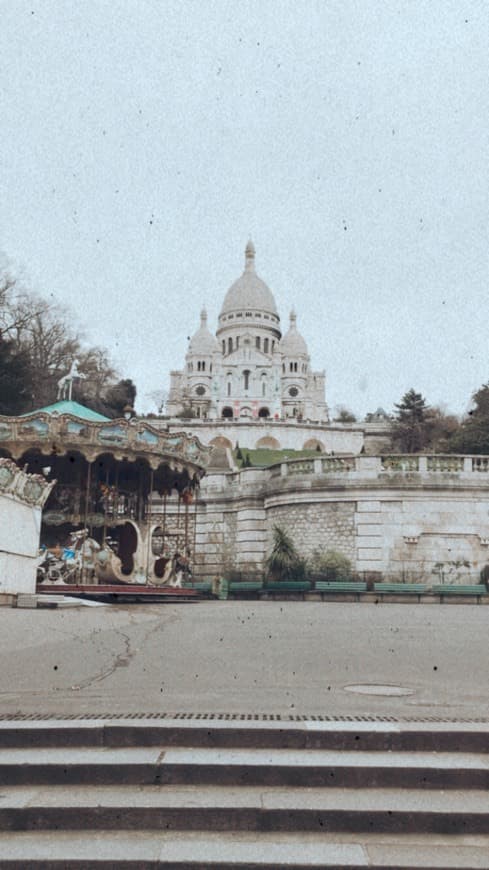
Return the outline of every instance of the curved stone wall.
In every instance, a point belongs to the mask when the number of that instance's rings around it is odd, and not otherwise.
[[[438,456],[330,457],[319,456],[313,459],[293,460],[265,469],[244,469],[239,472],[207,476],[202,483],[196,516],[195,572],[199,576],[218,574],[234,569],[249,573],[261,573],[275,523],[289,531],[301,555],[308,557],[316,550],[335,549],[345,554],[358,572],[374,572],[398,578],[434,577],[436,582],[477,581],[480,569],[489,561],[489,457]]]

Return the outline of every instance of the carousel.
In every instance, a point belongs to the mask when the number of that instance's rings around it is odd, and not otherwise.
[[[122,584],[142,586],[182,586],[191,576],[196,524],[196,493],[210,455],[210,449],[201,445],[197,438],[183,433],[167,433],[131,416],[130,408],[125,418],[111,420],[72,400],[70,388],[69,397],[21,417],[0,417],[0,455],[12,459],[26,472],[42,476],[53,487],[42,512],[38,574],[38,585],[91,585]]]

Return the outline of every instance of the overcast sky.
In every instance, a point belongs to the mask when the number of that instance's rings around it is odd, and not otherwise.
[[[197,329],[204,302],[213,331],[226,289],[242,273],[245,243],[250,235],[255,243],[257,271],[273,290],[285,332],[292,304],[298,312],[298,327],[308,343],[313,369],[326,369],[328,404],[347,406],[361,416],[381,405],[389,411],[410,386],[459,414],[467,408],[471,393],[489,378],[488,302],[489,108],[489,3],[484,0],[285,0],[172,2],[165,0],[0,0],[2,47],[0,55],[0,248],[36,291],[66,302],[90,343],[108,347],[122,375],[136,380],[140,411],[150,406],[145,395],[168,384],[168,370],[182,367],[188,337]]]

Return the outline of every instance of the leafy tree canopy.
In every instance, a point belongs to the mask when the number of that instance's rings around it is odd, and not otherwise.
[[[136,389],[131,380],[117,380],[117,374],[110,361],[107,351],[101,348],[87,346],[82,335],[71,325],[69,312],[35,294],[29,292],[4,261],[0,261],[0,414],[20,414],[56,402],[59,379],[68,372],[74,360],[78,360],[78,370],[86,376],[73,384],[73,398],[93,409],[110,417],[121,416],[125,405],[134,405]]]

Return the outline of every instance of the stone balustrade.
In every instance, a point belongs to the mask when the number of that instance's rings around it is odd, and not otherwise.
[[[289,459],[269,468],[270,478],[303,475],[349,474],[361,477],[377,477],[383,475],[409,475],[446,474],[462,476],[489,474],[489,456],[392,454],[383,456],[367,456],[363,455],[338,457],[321,455],[317,458],[305,459]]]

